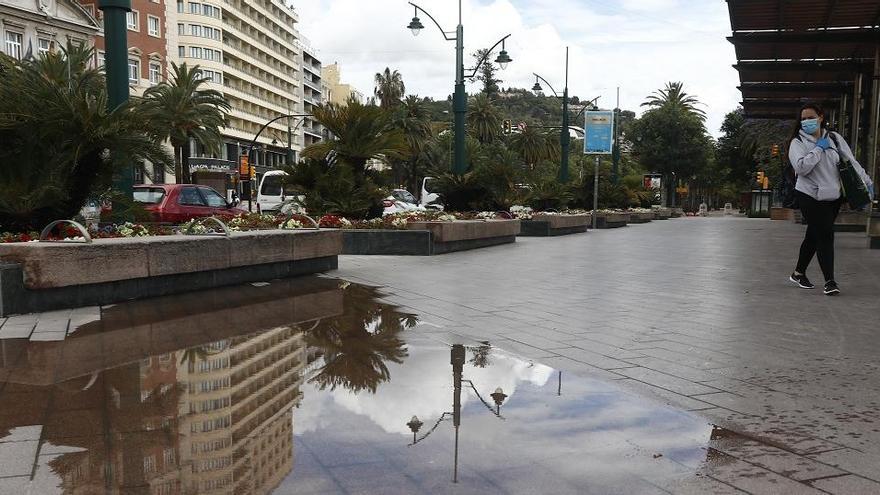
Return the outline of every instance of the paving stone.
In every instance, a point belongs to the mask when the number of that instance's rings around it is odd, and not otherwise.
[[[880,493],[880,483],[853,475],[845,475],[826,479],[816,480],[810,484],[815,487],[835,495],[875,495]]]
[[[663,373],[646,368],[639,367],[614,370],[620,374],[644,382],[650,385],[669,390],[676,393],[689,396],[693,396],[699,394],[710,394],[718,391],[716,389],[687,380]],[[704,400],[700,397],[695,397],[699,400]]]
[[[0,443],[0,477],[30,476],[37,454],[38,440],[26,440],[28,441],[8,442]]]

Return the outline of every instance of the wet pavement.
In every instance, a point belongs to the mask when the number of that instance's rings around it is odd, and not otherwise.
[[[777,281],[789,263],[777,254],[792,247],[799,230],[794,225],[726,218],[676,220],[551,240],[529,239],[507,246],[434,258],[344,257],[338,278],[305,278],[242,286],[116,305],[16,317],[0,323],[0,494],[105,493],[143,494],[520,493],[636,494],[643,493],[880,493],[877,414],[877,346],[869,314],[877,315],[880,256],[860,248],[854,235],[840,236],[839,268],[846,295],[837,299],[796,291]]]

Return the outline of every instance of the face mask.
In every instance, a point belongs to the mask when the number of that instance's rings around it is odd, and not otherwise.
[[[819,128],[819,123],[818,119],[806,119],[801,121],[801,127],[804,132],[808,134],[814,134]]]

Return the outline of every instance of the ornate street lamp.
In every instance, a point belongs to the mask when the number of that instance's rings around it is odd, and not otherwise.
[[[415,14],[407,27],[416,37],[424,27],[418,16],[420,11],[431,19],[441,32],[446,40],[456,42],[456,78],[453,99],[454,126],[454,152],[453,173],[460,175],[467,171],[467,164],[465,158],[465,124],[467,108],[467,95],[465,91],[465,78],[472,79],[488,56],[498,45],[502,45],[502,49],[495,61],[504,69],[512,60],[504,47],[505,40],[510,36],[509,34],[497,42],[491,47],[468,76],[465,76],[462,13],[461,0],[459,0],[459,20],[455,31],[445,31],[436,20],[426,10],[411,2],[408,3],[413,6]]]

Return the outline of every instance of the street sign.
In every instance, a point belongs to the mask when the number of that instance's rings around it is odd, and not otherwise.
[[[518,129],[521,131],[525,131],[527,124],[524,122],[519,122],[517,125]]]
[[[587,111],[585,114],[585,125],[584,154],[611,154],[613,149],[614,121],[614,115],[612,111]]]
[[[240,166],[239,171],[241,178],[245,178],[249,176],[249,163],[247,154],[240,157]]]

